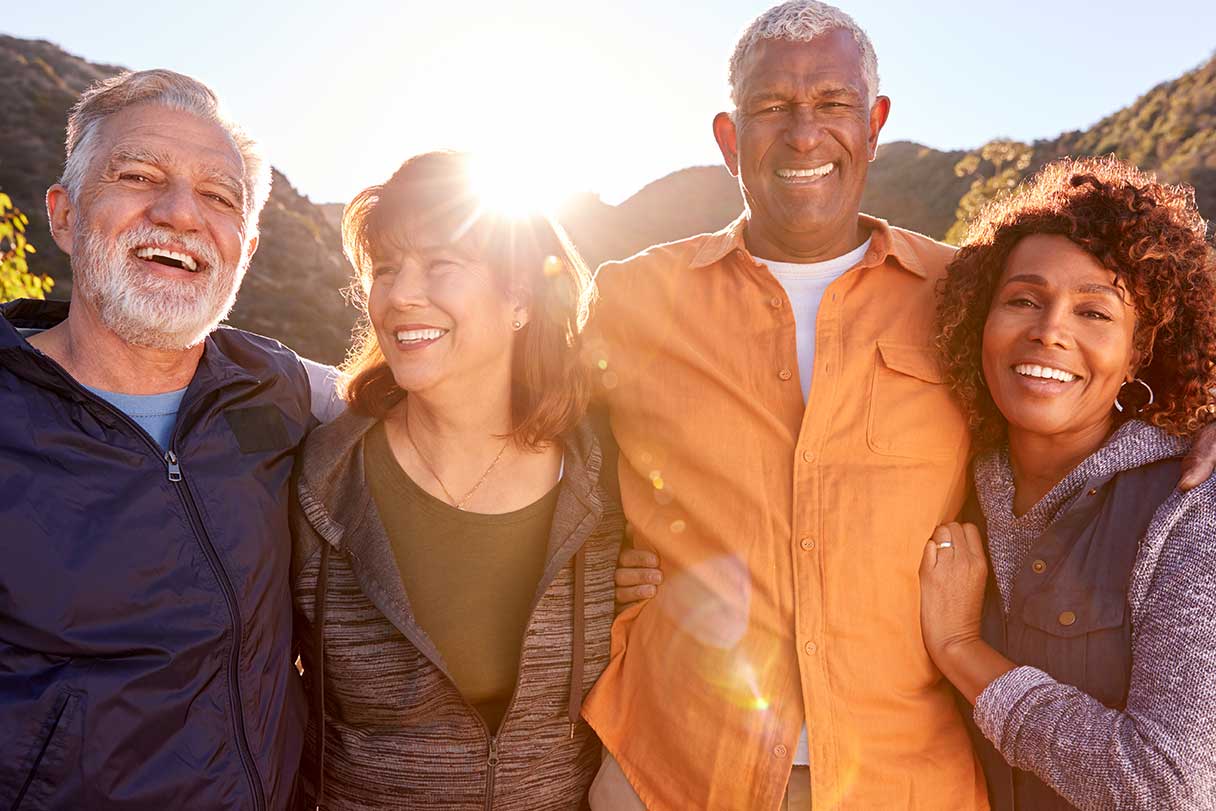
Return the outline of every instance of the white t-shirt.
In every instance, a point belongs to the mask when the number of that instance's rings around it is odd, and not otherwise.
[[[797,263],[779,262],[757,258],[766,265],[775,278],[781,283],[790,301],[795,318],[797,358],[804,401],[808,398],[814,365],[816,319],[821,300],[828,286],[847,271],[859,263],[870,246],[870,238],[851,252],[833,259],[812,263]]]
[[[759,258],[783,287],[790,301],[795,320],[797,358],[804,403],[808,398],[812,380],[816,340],[816,323],[818,310],[824,294],[830,284],[860,262],[871,244],[868,237],[865,242],[851,252],[833,259],[812,263],[798,263],[778,262]],[[809,765],[809,744],[807,728],[804,723],[792,762],[796,765]]]

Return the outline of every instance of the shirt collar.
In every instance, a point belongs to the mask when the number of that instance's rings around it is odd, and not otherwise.
[[[906,270],[922,278],[927,278],[927,273],[910,241],[900,231],[891,228],[887,221],[861,213],[858,218],[862,228],[870,232],[871,244],[861,263],[860,267],[870,267],[882,264],[889,258]],[[690,263],[693,268],[707,267],[720,261],[733,251],[739,250],[751,261],[756,261],[746,249],[744,235],[747,222],[747,210],[722,230],[708,235]]]

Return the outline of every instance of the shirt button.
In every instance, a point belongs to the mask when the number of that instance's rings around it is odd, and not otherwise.
[[[814,458],[814,454],[808,450],[803,450],[801,456],[804,462],[812,462]]]
[[[782,744],[777,744],[773,749],[773,753],[776,757],[780,758],[784,758],[788,755],[788,750],[786,746]]]
[[[789,381],[792,377],[792,372],[788,369],[782,368],[778,373],[778,377],[783,381]]]
[[[1042,573],[1046,570],[1047,566],[1046,562],[1040,559],[1036,559],[1032,564],[1032,570],[1036,573]]]
[[[774,309],[780,309],[782,305],[782,299],[777,296],[773,296],[770,300],[770,306]]]
[[[1061,625],[1066,626],[1071,626],[1076,622],[1077,618],[1076,614],[1071,611],[1064,611],[1059,615],[1058,620]]]
[[[804,646],[804,650],[807,655],[814,655],[817,651],[817,645],[813,642],[807,642]]]
[[[799,542],[801,549],[805,551],[809,551],[813,550],[814,546],[814,541],[808,537],[804,537]]]

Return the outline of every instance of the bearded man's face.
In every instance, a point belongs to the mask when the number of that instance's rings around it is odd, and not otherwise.
[[[165,350],[182,350],[199,344],[230,311],[257,239],[250,239],[242,158],[223,127],[190,114],[151,103],[128,108],[103,121],[89,173],[73,209],[71,250],[75,292],[93,305],[104,325],[130,344]]]

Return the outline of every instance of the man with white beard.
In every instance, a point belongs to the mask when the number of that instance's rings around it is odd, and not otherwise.
[[[321,366],[314,386],[302,360],[274,341],[217,325],[228,313],[258,240],[257,219],[269,193],[270,172],[255,143],[221,115],[213,92],[189,77],[158,69],[115,77],[88,89],[70,114],[63,179],[46,194],[54,241],[71,257],[75,287],[70,309],[61,302],[12,302],[0,311],[0,550],[0,808],[283,808],[288,805],[302,742],[303,698],[292,666],[287,489],[295,447],[333,399]]]

